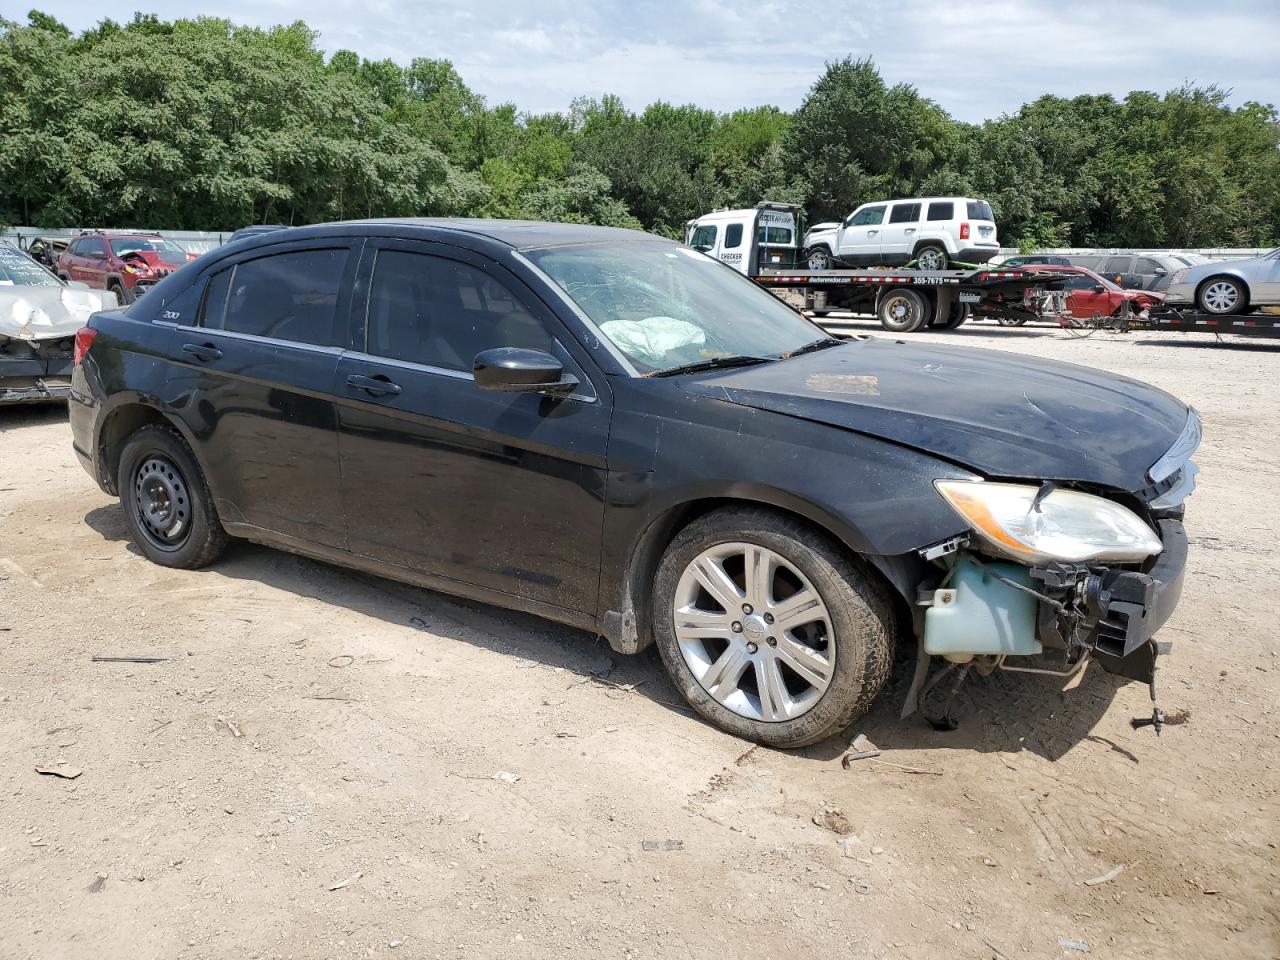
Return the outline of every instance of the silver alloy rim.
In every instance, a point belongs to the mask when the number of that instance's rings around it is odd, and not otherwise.
[[[684,661],[706,693],[735,714],[754,721],[783,722],[803,715],[816,705],[830,685],[835,666],[836,646],[828,608],[810,581],[782,555],[756,544],[732,542],[709,547],[690,563],[678,582],[673,606],[675,633]]]
[[[830,263],[829,258],[826,253],[820,250],[815,250],[810,253],[808,261],[809,268],[815,270],[824,270],[828,268]]]
[[[1218,281],[1209,285],[1206,289],[1203,296],[1205,306],[1210,312],[1221,313],[1228,312],[1237,304],[1240,295],[1238,289],[1233,283],[1226,281]]]
[[[942,269],[942,255],[936,249],[930,248],[921,252],[917,258],[920,269],[925,270],[937,270]]]

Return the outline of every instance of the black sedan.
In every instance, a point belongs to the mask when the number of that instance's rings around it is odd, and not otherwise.
[[[834,339],[744,277],[691,249],[638,232],[575,225],[469,220],[399,220],[343,223],[276,231],[217,250],[173,274],[127,310],[98,313],[79,337],[70,408],[76,453],[103,489],[120,496],[133,540],[152,561],[177,568],[210,564],[234,536],[598,631],[624,654],[656,643],[674,683],[697,711],[730,732],[773,746],[801,746],[836,734],[869,706],[887,677],[896,641],[912,637],[921,657],[911,700],[923,692],[931,656],[945,657],[953,674],[1033,663],[1068,675],[1090,663],[1145,682],[1154,679],[1157,631],[1178,599],[1186,553],[1182,502],[1193,486],[1200,421],[1186,405],[1150,386],[1093,370],[986,351]]]

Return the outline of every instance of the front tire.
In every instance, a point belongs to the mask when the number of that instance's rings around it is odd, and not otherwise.
[[[823,247],[814,247],[805,252],[805,256],[809,270],[818,271],[831,270],[834,264],[833,258],[829,250]]]
[[[1196,293],[1197,305],[1202,311],[1217,315],[1233,315],[1241,312],[1248,306],[1248,291],[1242,281],[1231,277],[1220,276],[1212,277],[1203,283]]]
[[[653,592],[653,618],[658,649],[671,681],[697,713],[729,733],[775,748],[799,748],[838,734],[868,709],[887,678],[892,664],[893,612],[887,591],[873,573],[831,540],[798,521],[757,507],[719,509],[689,524],[668,547],[657,572]]]
[[[117,482],[129,532],[134,543],[150,561],[163,566],[186,569],[203,567],[214,561],[224,550],[229,539],[218,518],[209,489],[200,468],[185,441],[169,426],[154,424],[140,428],[127,441],[119,463]]]
[[[126,294],[121,284],[113,282],[108,285],[108,292],[113,293],[116,297],[118,305],[125,306],[131,302],[129,298]]]

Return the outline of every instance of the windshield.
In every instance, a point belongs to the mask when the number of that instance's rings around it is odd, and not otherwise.
[[[62,285],[60,280],[29,257],[13,248],[0,245],[0,286],[49,286],[54,287]]]
[[[652,373],[725,357],[779,357],[825,337],[820,329],[733,269],[691,250],[661,242],[608,242],[526,251],[526,255],[562,289],[641,373]]]
[[[122,257],[127,254],[142,251],[150,251],[159,253],[167,262],[180,262],[186,260],[186,251],[175,242],[159,238],[113,238],[111,242],[112,250],[117,257]]]

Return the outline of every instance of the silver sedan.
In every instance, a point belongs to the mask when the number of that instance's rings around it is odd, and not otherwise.
[[[1193,304],[1204,312],[1221,315],[1237,314],[1256,307],[1280,305],[1280,248],[1260,257],[1242,260],[1210,262],[1175,273],[1167,292],[1167,302],[1172,305]]]

